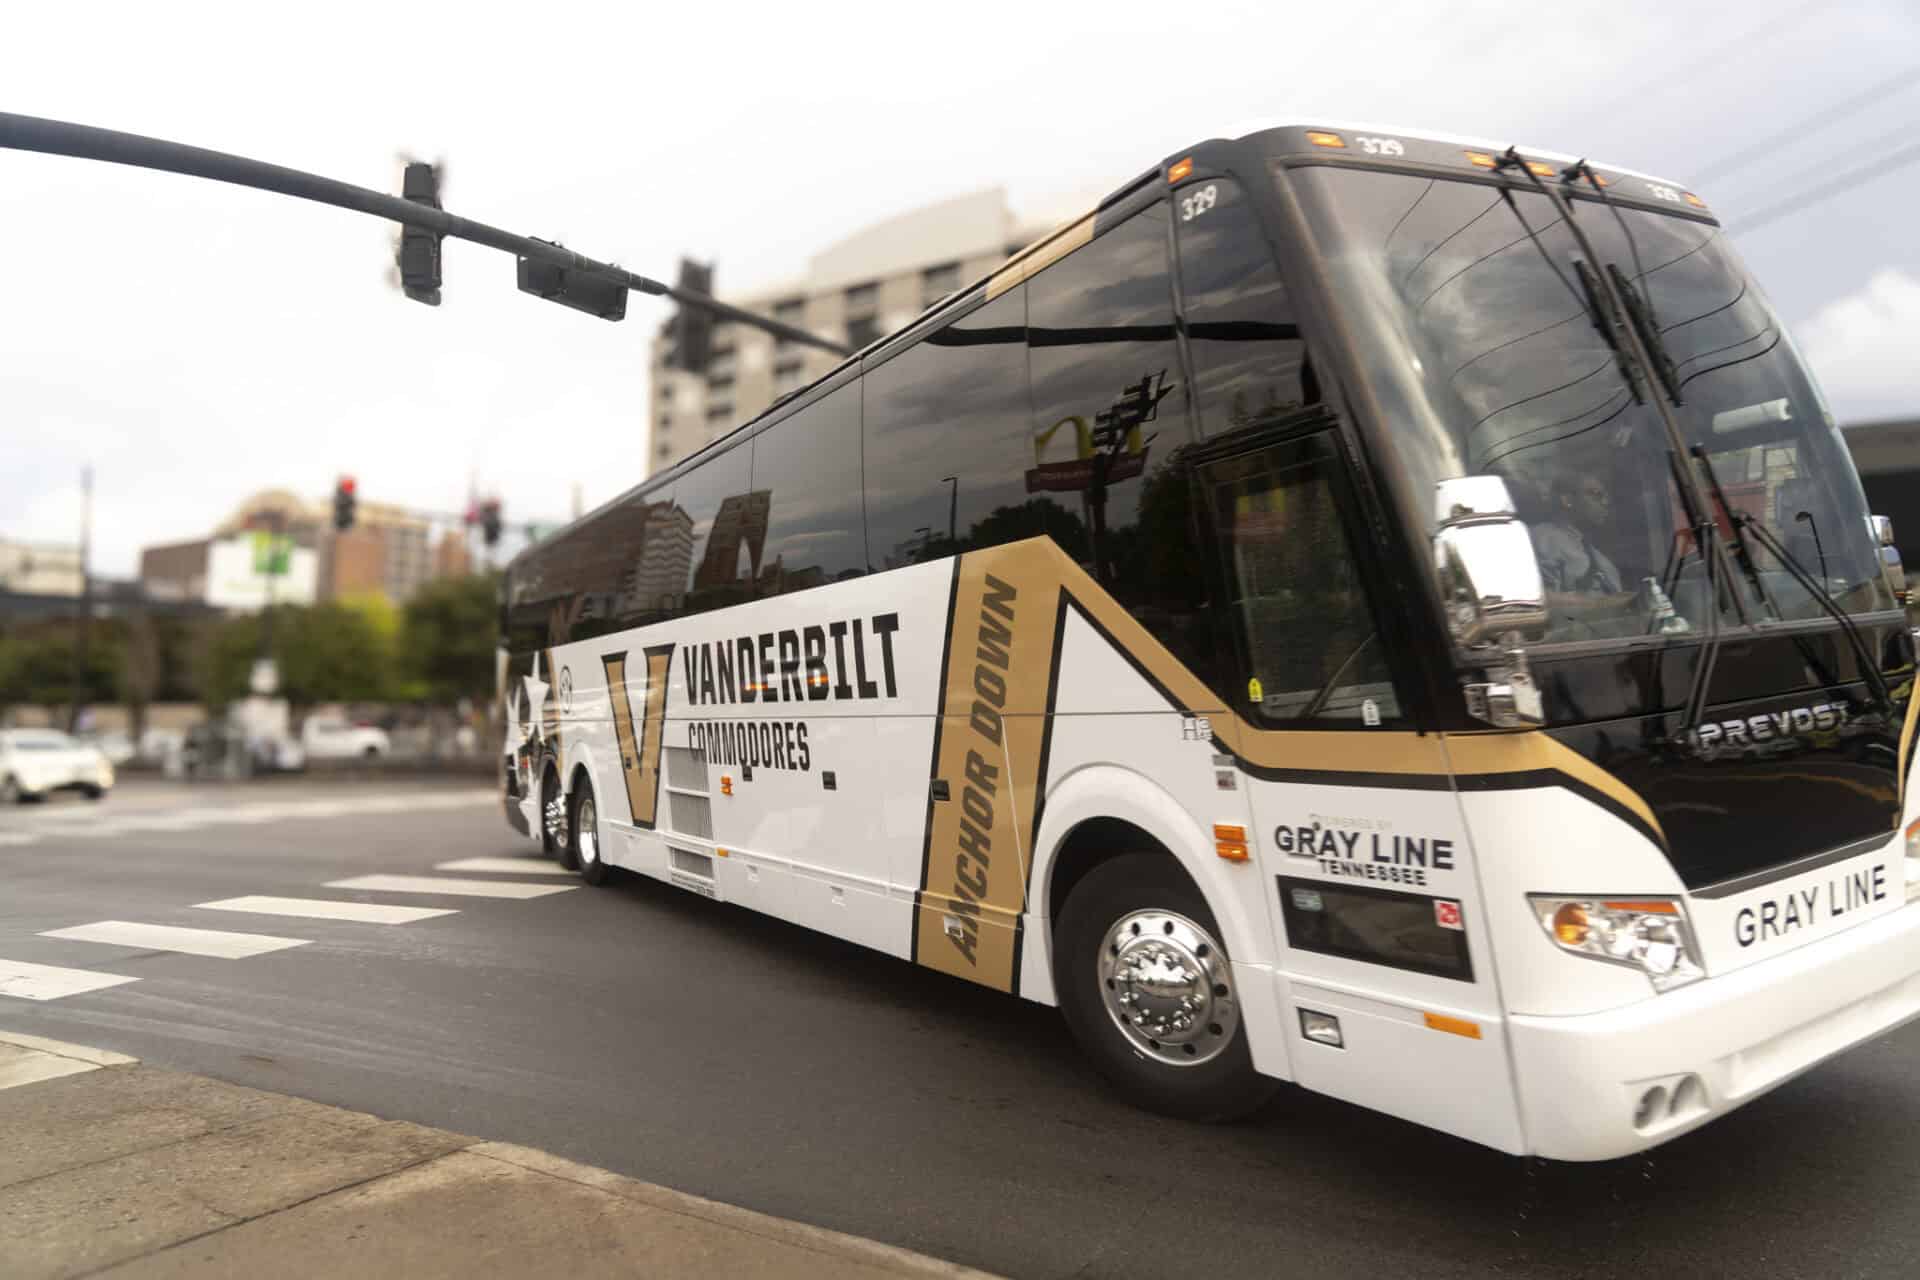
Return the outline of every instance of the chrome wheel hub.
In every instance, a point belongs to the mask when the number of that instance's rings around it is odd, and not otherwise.
[[[1097,969],[1103,1001],[1114,1022],[1138,1051],[1168,1065],[1196,1065],[1210,1060],[1226,1049],[1237,1029],[1238,1011],[1227,958],[1216,940],[1196,922],[1176,913],[1156,909],[1129,913],[1115,923],[1103,940]]]
[[[556,845],[564,844],[566,837],[566,819],[564,802],[558,792],[549,794],[544,806],[544,824],[546,833]]]
[[[582,802],[579,813],[579,823],[580,829],[576,837],[580,862],[585,866],[598,862],[597,832],[597,816],[593,800],[589,798]]]

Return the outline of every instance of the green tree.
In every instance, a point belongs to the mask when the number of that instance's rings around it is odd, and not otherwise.
[[[401,631],[402,673],[420,697],[446,705],[466,696],[484,702],[493,695],[499,577],[495,572],[438,580],[424,587],[405,607]]]

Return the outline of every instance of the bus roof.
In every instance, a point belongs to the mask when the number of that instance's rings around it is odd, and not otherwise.
[[[1497,155],[1512,146],[1528,157],[1566,164],[1585,158],[1594,168],[1667,185],[1682,185],[1670,179],[1594,159],[1513,142],[1414,128],[1406,128],[1385,124],[1335,119],[1288,116],[1242,121],[1226,136],[1242,140],[1258,134],[1289,129],[1325,130],[1346,133],[1380,134],[1456,146]]]

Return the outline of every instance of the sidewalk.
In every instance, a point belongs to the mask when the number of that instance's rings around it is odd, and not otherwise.
[[[983,1274],[885,1245],[712,1202],[534,1151],[145,1066],[126,1057],[21,1035],[0,1035],[0,1273],[10,1280],[102,1274],[115,1277],[232,1276],[565,1276],[972,1277]]]

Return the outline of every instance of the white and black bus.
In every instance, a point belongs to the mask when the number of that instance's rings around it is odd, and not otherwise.
[[[1208,1119],[1247,1111],[1286,1080],[1508,1151],[1597,1160],[1664,1142],[1920,1011],[1920,830],[1911,793],[1913,639],[1886,582],[1859,479],[1809,372],[1708,208],[1680,185],[1570,157],[1445,137],[1316,123],[1203,142],[1156,164],[1087,213],[743,427],[515,558],[502,589],[506,817],[597,884],[616,866],[1060,1009],[1102,1072],[1146,1106]]]

